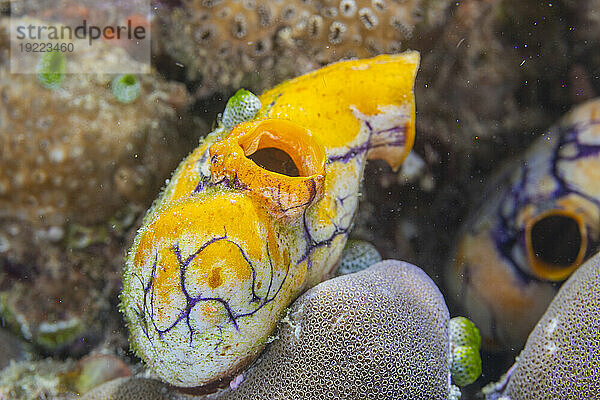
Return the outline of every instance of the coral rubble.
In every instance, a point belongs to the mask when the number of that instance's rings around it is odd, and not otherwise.
[[[43,360],[14,362],[0,372],[0,399],[22,400],[55,399],[72,400],[106,382],[131,375],[127,365],[115,356],[103,354],[92,354],[83,358],[76,363],[70,359],[63,361],[48,358]]]
[[[25,361],[14,363],[1,371],[0,378],[0,399],[28,400],[54,398],[61,399],[73,394],[65,385],[61,377],[74,367],[73,361],[62,362],[50,359],[46,359],[41,361]]]

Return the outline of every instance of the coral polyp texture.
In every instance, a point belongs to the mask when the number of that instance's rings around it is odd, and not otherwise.
[[[295,301],[280,324],[275,336],[256,363],[238,379],[242,381],[236,389],[228,389],[219,399],[321,399],[344,398],[379,399],[385,398],[404,399],[447,399],[449,392],[449,347],[448,326],[449,314],[444,299],[436,285],[421,269],[405,262],[387,260],[376,264],[363,271],[328,280],[312,288]]]
[[[127,105],[117,101],[110,89],[111,75],[63,75],[59,87],[48,88],[48,82],[39,80],[36,75],[10,74],[7,59],[0,60],[0,229],[0,316],[10,327],[30,340],[49,348],[66,343],[89,328],[90,324],[99,324],[98,313],[109,308],[108,295],[115,294],[122,262],[125,234],[142,210],[147,207],[172,169],[193,141],[187,138],[179,118],[187,99],[186,90],[179,84],[171,84],[154,74],[139,76],[140,94],[138,100]],[[85,63],[100,59],[107,49],[101,42],[86,54],[69,56],[85,68]],[[6,29],[9,21],[1,19],[0,32]],[[118,58],[107,58],[107,62],[118,62]]]
[[[226,91],[244,85],[259,91],[281,81],[343,58],[372,56],[383,53],[394,53],[406,48],[404,41],[410,38],[417,25],[435,25],[442,19],[445,7],[451,2],[414,0],[404,1],[383,0],[289,1],[235,1],[187,0],[171,9],[167,7],[159,14],[156,29],[161,30],[157,44],[177,62],[184,66],[190,79],[202,77],[203,93],[209,93],[215,90]]]
[[[375,246],[367,241],[351,239],[346,243],[340,262],[336,271],[336,275],[343,275],[361,271],[382,260],[382,258]]]
[[[515,365],[507,374],[504,382],[489,386],[485,391],[489,400],[509,399],[507,400],[596,399],[600,389],[600,252],[578,269],[564,284],[528,338],[524,349],[518,357]]]
[[[471,217],[459,239],[454,258],[446,273],[449,290],[467,315],[481,330],[484,342],[490,348],[519,349],[560,286],[582,263],[600,248],[600,111],[600,99],[594,99],[575,108],[522,156],[499,171],[496,177],[489,182],[481,207]]]
[[[155,205],[149,210],[128,257],[122,295],[122,309],[130,327],[132,347],[162,379],[176,386],[195,387],[236,375],[258,355],[285,309],[300,293],[331,275],[343,249],[357,205],[361,178],[367,159],[384,159],[394,168],[398,167],[411,149],[414,138],[414,98],[412,90],[419,59],[418,52],[408,52],[403,54],[336,63],[279,85],[259,96],[261,107],[253,119],[240,123],[230,130],[221,125],[202,142],[180,165]]]

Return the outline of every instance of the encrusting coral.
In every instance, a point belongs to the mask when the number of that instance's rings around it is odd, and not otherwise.
[[[445,8],[451,2],[444,0],[422,1],[366,0],[307,1],[303,0],[282,1],[248,0],[218,1],[210,0],[186,0],[172,7],[172,2],[164,1],[155,26],[158,47],[176,62],[185,67],[188,77],[192,79],[202,78],[202,93],[209,94],[214,90],[228,91],[235,87],[245,86],[260,91],[281,81],[343,58],[356,57],[367,57],[383,53],[395,53],[407,48],[404,41],[410,38],[417,26],[434,26],[442,20]]]
[[[379,399],[384,398],[407,399],[447,399],[450,389],[449,380],[450,368],[449,361],[448,310],[439,289],[422,270],[410,264],[393,260],[388,260],[373,265],[364,271],[327,280],[302,295],[290,308],[273,339],[258,361],[237,380],[241,382],[237,388],[228,390],[220,399],[319,399],[342,398]]]
[[[111,75],[64,75],[49,88],[44,77],[41,82],[36,75],[9,74],[8,59],[2,58],[0,64],[0,200],[0,317],[14,330],[28,339],[49,349],[58,347],[85,333],[94,324],[96,333],[101,329],[98,314],[108,309],[110,296],[115,297],[123,255],[123,243],[137,216],[148,205],[176,163],[194,141],[184,128],[193,128],[181,122],[189,96],[181,84],[167,82],[155,74],[139,75],[139,97],[128,104],[119,101],[110,90]],[[94,63],[110,47],[98,42],[87,54],[73,53],[67,62]],[[0,40],[8,26],[8,19],[0,19]],[[119,61],[115,57],[105,59],[106,63]],[[119,48],[110,51],[126,56]]]
[[[503,399],[514,400],[596,399],[600,390],[600,252],[584,264],[565,282],[530,335],[524,349],[517,359],[515,365],[501,382],[491,385],[484,390],[488,400],[496,400]]]

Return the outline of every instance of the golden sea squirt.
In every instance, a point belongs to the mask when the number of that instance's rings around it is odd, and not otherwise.
[[[523,156],[500,171],[483,195],[483,204],[467,223],[457,245],[455,256],[446,273],[446,280],[451,296],[462,310],[481,330],[485,345],[488,349],[519,350],[563,282],[588,258],[600,249],[600,99],[595,99],[576,107],[545,135],[539,139]]]
[[[330,276],[340,257],[357,207],[361,179],[367,158],[385,159],[394,169],[400,165],[412,147],[415,129],[414,81],[419,61],[417,51],[396,55],[385,55],[369,59],[340,62],[280,84],[256,99],[248,92],[238,92],[229,102],[220,124],[180,165],[156,202],[147,214],[127,259],[121,305],[130,329],[132,346],[154,372],[167,382],[179,387],[196,387],[234,376],[256,358],[288,305],[302,292]]]

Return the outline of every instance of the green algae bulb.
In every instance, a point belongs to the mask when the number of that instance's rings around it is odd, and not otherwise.
[[[344,248],[339,266],[336,272],[336,275],[344,275],[361,271],[382,260],[382,258],[375,246],[368,242],[362,240],[350,239],[347,242]]]
[[[38,81],[45,87],[49,89],[58,89],[64,80],[66,71],[66,58],[65,54],[59,51],[51,51],[43,54],[40,59],[37,66],[37,71]]]
[[[449,330],[450,342],[452,350],[452,362],[451,369],[452,381],[459,386],[465,386],[474,382],[481,374],[481,360],[479,352],[481,344],[481,337],[479,331],[473,322],[464,317],[454,317],[449,322]]]
[[[450,339],[455,346],[473,346],[478,349],[481,347],[481,337],[479,331],[473,322],[464,317],[455,317],[450,320],[449,329]]]
[[[481,374],[482,369],[481,360],[479,353],[479,349],[472,346],[456,346],[452,352],[452,360],[451,369],[452,381],[457,385],[462,387],[473,383]]]
[[[252,119],[261,108],[261,103],[258,97],[246,89],[239,89],[228,101],[222,117],[223,126],[227,129],[231,129],[238,124]]]
[[[138,79],[135,75],[131,74],[122,74],[116,76],[113,80],[111,85],[113,94],[118,101],[125,104],[131,103],[137,99],[140,93],[140,83]]]

